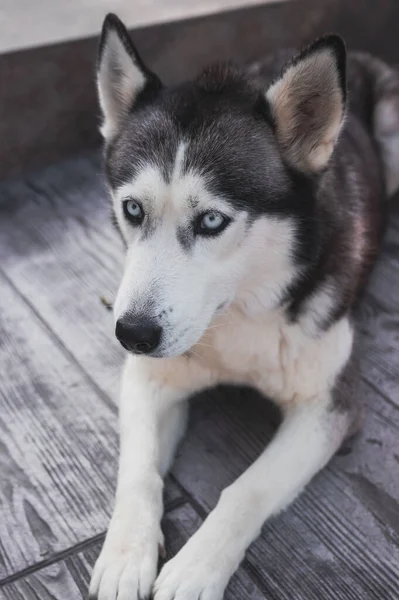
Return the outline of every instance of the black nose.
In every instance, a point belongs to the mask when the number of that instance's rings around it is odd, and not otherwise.
[[[117,320],[115,334],[117,338],[125,349],[130,350],[138,354],[147,354],[154,350],[159,345],[162,332],[162,328],[146,317],[142,317],[126,315]]]

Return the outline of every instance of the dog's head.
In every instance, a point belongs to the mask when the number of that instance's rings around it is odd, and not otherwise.
[[[195,81],[168,88],[143,63],[134,47],[124,26],[115,16],[109,15],[105,20],[100,46],[97,77],[99,98],[103,116],[102,132],[106,143],[106,168],[117,221],[127,248],[125,272],[115,302],[116,334],[124,346],[133,351],[159,357],[179,355],[191,348],[201,337],[215,316],[233,302],[248,312],[264,311],[279,304],[306,261],[311,260],[316,235],[309,223],[314,219],[314,181],[327,165],[338,137],[344,115],[345,95],[345,48],[339,37],[329,36],[319,40],[291,61],[277,79],[267,87],[247,78],[244,73],[228,65],[207,68]]]

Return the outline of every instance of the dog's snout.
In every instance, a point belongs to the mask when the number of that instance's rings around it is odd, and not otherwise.
[[[126,315],[117,320],[115,334],[117,338],[125,349],[132,351],[138,354],[148,354],[156,348],[160,342],[162,332],[162,328],[146,317]]]

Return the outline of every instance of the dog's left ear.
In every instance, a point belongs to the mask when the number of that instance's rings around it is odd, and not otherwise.
[[[116,15],[108,14],[104,21],[100,40],[97,70],[97,84],[99,100],[104,119],[101,129],[104,138],[108,141],[117,134],[125,118],[134,107],[140,96],[147,92],[157,92],[162,86],[159,78],[145,66],[133,44],[124,25]]]
[[[328,35],[318,40],[302,52],[287,65],[279,79],[272,84],[266,94],[275,124],[277,138],[283,153],[289,164],[300,171],[307,173],[314,173],[326,166],[337,141],[345,113],[346,91],[346,52],[343,40],[338,35]]]

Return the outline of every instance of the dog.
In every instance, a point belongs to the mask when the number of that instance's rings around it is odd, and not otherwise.
[[[356,402],[356,369],[353,364],[354,309],[379,250],[388,201],[399,185],[399,79],[394,70],[380,60],[361,53],[348,54],[339,35],[326,35],[298,53],[283,53],[253,67],[241,69],[230,64],[211,65],[192,81],[167,88],[143,62],[117,16],[107,15],[101,36],[97,72],[98,95],[103,117],[101,130],[105,141],[105,167],[115,219],[126,247],[126,265],[114,306],[117,339],[128,352],[123,374],[120,403],[120,461],[115,506],[103,548],[92,574],[89,597],[98,600],[220,600],[231,577],[266,520],[286,508],[358,427],[359,409]],[[246,472],[221,493],[219,501],[199,530],[157,576],[157,562],[164,543],[161,529],[163,480],[185,430],[187,398],[200,390],[223,383],[252,386],[277,403],[284,419],[272,442]]]

